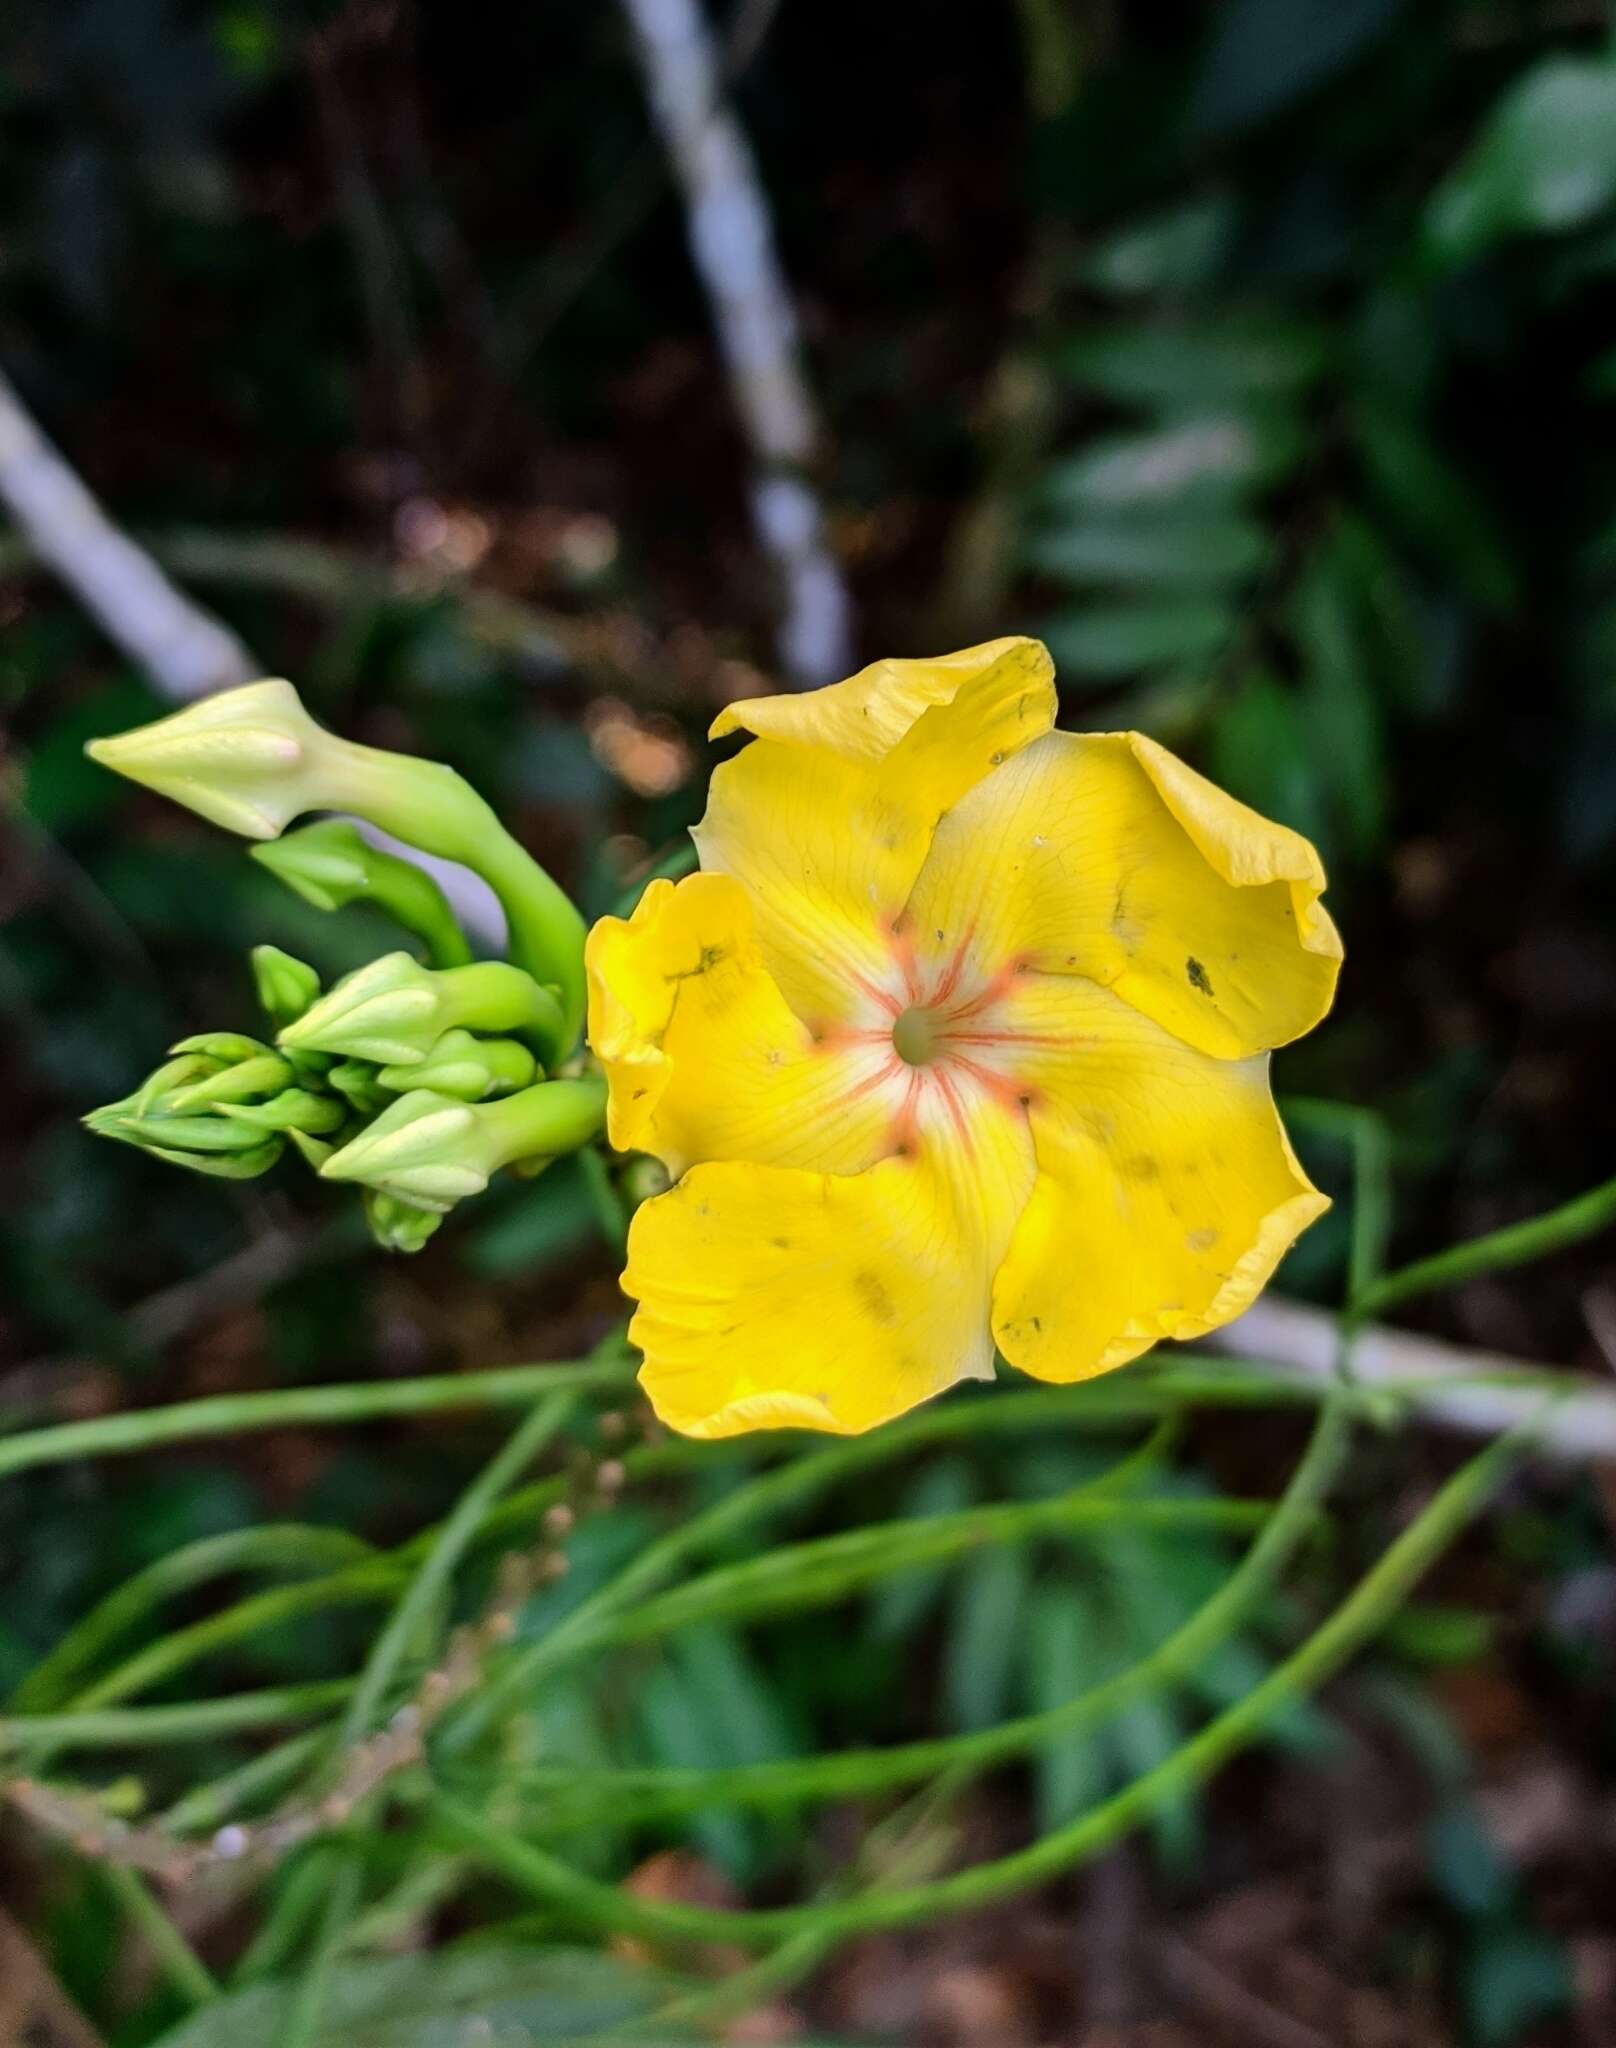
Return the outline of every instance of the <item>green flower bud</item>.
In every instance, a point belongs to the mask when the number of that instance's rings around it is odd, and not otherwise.
[[[277,840],[251,848],[251,856],[307,902],[319,909],[333,911],[357,901],[371,901],[425,941],[434,965],[448,967],[470,962],[471,950],[441,888],[433,878],[411,862],[370,844],[350,821],[331,819],[306,826]]]
[[[427,1208],[447,1210],[457,1202],[482,1191],[495,1171],[516,1161],[545,1161],[577,1148],[598,1133],[604,1111],[604,1083],[592,1080],[546,1082],[494,1101],[469,1106],[424,1089],[402,1096],[322,1167],[324,1178],[361,1182]]]
[[[266,1171],[280,1158],[285,1139],[224,1116],[159,1114],[139,1115],[121,1103],[91,1113],[83,1122],[94,1133],[135,1147],[169,1163],[220,1178],[251,1178]]]
[[[321,994],[321,979],[314,968],[272,945],[265,944],[253,947],[250,958],[258,999],[262,1008],[278,1029],[302,1016]]]
[[[87,752],[95,761],[191,809],[220,826],[252,839],[272,839],[303,811],[325,806],[327,756],[343,746],[310,718],[289,681],[271,679],[204,698],[167,717],[128,733],[89,742]]]
[[[354,1112],[366,1118],[373,1116],[388,1105],[394,1093],[380,1086],[376,1066],[367,1060],[351,1059],[333,1064],[324,1076],[325,1084],[342,1096]]]
[[[388,954],[347,976],[278,1036],[280,1045],[287,1051],[320,1051],[392,1065],[415,1066],[424,1061],[446,1031],[462,1026],[494,1033],[517,1031],[550,1051],[559,1043],[563,1023],[554,997],[520,969],[502,962],[486,962],[445,970],[428,969],[403,952]]]
[[[374,1240],[382,1249],[406,1255],[419,1252],[443,1221],[444,1211],[420,1207],[381,1190],[365,1188],[362,1192],[365,1215]]]
[[[216,1071],[169,1093],[166,1106],[169,1113],[188,1114],[226,1104],[252,1102],[274,1096],[295,1079],[291,1062],[277,1054],[266,1052]]]
[[[313,1136],[328,1134],[340,1128],[349,1116],[347,1106],[328,1095],[292,1086],[262,1103],[225,1103],[219,1105],[221,1115],[264,1132],[296,1133]]]
[[[523,1089],[534,1081],[537,1069],[533,1054],[512,1039],[480,1039],[462,1028],[446,1032],[421,1063],[382,1067],[377,1076],[381,1086],[398,1094],[421,1088],[470,1103]]]
[[[290,683],[269,680],[207,698],[137,731],[90,743],[89,753],[99,762],[251,839],[273,840],[294,818],[310,810],[352,813],[424,852],[459,862],[489,882],[506,912],[512,958],[542,985],[560,990],[554,1052],[571,1051],[581,1031],[585,1008],[584,923],[575,906],[502,826],[488,805],[451,768],[356,744],[324,731],[305,711]],[[453,933],[440,932],[439,939],[453,946]]]

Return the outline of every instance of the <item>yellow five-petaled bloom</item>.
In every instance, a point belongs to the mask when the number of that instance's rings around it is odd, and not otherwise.
[[[706,1438],[779,1425],[862,1432],[963,1378],[992,1376],[994,1352],[1043,1381],[1072,1382],[1122,1365],[1160,1340],[1202,1335],[1247,1307],[1297,1234],[1328,1205],[1298,1166],[1269,1092],[1267,1052],[1308,1030],[1329,1007],[1342,953],[1311,844],[1238,803],[1144,735],[1056,733],[1052,663],[1037,642],[1009,638],[933,660],[886,660],[820,692],[732,704],[712,728],[756,737],[715,773],[698,841],[702,873],[649,885],[631,920],[604,919],[589,937],[590,1039],[609,1079],[611,1143],[658,1156],[677,1182],[636,1213],[624,1279],[650,1402],[672,1428]]]

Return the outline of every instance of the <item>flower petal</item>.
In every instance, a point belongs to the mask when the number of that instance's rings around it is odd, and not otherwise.
[[[1232,1319],[1252,1301],[1299,1232],[1329,1206],[1295,1160],[1269,1091],[1266,1058],[1218,1060],[1189,1047],[1109,992],[1077,976],[1020,975],[1000,1008],[1007,1048],[1000,1053],[1031,1093],[1030,1113],[1039,1177],[994,1285],[994,1329],[1007,1360],[1039,1378],[1067,1383],[1112,1369],[1164,1338],[1193,1338]]]
[[[889,966],[887,935],[919,873],[938,820],[980,779],[1051,727],[1056,709],[1052,664],[1039,642],[1009,638],[932,660],[880,661],[844,682],[815,692],[731,704],[712,725],[714,738],[741,728],[758,735],[753,744],[713,773],[707,812],[695,834],[704,870],[735,874],[754,896],[763,958],[796,1013],[816,1023],[845,1022],[860,1008],[859,984],[878,982]]]
[[[1102,984],[1189,1045],[1221,1058],[1243,1058],[1289,1041],[1311,1028],[1330,1006],[1341,958],[1340,938],[1318,899],[1326,878],[1310,842],[1239,804],[1149,739],[1137,734],[1052,735],[1033,743],[962,798],[939,827],[903,922],[923,961],[943,961],[967,938],[977,959],[1083,976]]]
[[[631,1229],[624,1289],[639,1302],[628,1336],[643,1352],[642,1384],[660,1420],[688,1435],[714,1438],[761,1428],[796,1427],[853,1435],[890,1419],[963,1378],[993,1376],[989,1308],[992,1279],[1033,1183],[1034,1165],[1025,1120],[993,1106],[971,1119],[972,1152],[923,1135],[914,1150],[850,1178],[729,1162],[697,1166],[675,1188],[640,1207]]]
[[[589,1041],[608,1076],[608,1133],[614,1149],[650,1151],[676,1175],[696,1160],[719,1158],[773,1162],[837,1173],[858,1172],[889,1148],[892,1110],[871,1078],[879,1063],[870,1047],[819,1044],[790,1010],[761,962],[747,893],[727,875],[694,875],[676,884],[661,878],[648,885],[630,921],[605,917],[592,929],[585,948],[590,1002]]]

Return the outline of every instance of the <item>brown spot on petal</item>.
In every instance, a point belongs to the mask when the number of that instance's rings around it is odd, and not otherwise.
[[[897,1320],[896,1308],[884,1283],[877,1274],[865,1268],[854,1275],[854,1287],[862,1306],[876,1321],[889,1326]]]

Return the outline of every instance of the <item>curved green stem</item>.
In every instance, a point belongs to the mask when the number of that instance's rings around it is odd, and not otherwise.
[[[1394,1613],[1438,1554],[1481,1507],[1519,1443],[1514,1435],[1491,1446],[1448,1482],[1345,1600],[1291,1657],[1158,1765],[1106,1801],[1020,1851],[932,1882],[822,1906],[732,1912],[642,1899],[585,1875],[441,1793],[429,1804],[445,1835],[519,1890],[594,1927],[653,1938],[766,1945],[782,1938],[813,1934],[844,1936],[970,1910],[1019,1893],[1093,1858],[1118,1842],[1163,1802],[1192,1790],[1271,1724],[1274,1715],[1333,1675]]]
[[[1324,1406],[1293,1476],[1248,1552],[1216,1592],[1145,1658],[1056,1707],[965,1734],[893,1746],[715,1769],[535,1774],[539,1818],[547,1834],[624,1819],[661,1820],[726,1806],[778,1807],[875,1795],[945,1770],[989,1768],[1076,1732],[1104,1724],[1139,1696],[1192,1672],[1226,1642],[1280,1575],[1313,1523],[1343,1460],[1347,1444],[1349,1403],[1339,1397]]]
[[[145,1747],[205,1740],[222,1735],[318,1717],[350,1697],[354,1681],[342,1679],[242,1693],[212,1700],[131,1708],[0,1716],[0,1755],[42,1744],[58,1750]]]
[[[1521,1265],[1569,1247],[1616,1224],[1616,1182],[1616,1177],[1543,1215],[1500,1229],[1394,1271],[1368,1288],[1352,1307],[1354,1319],[1372,1315],[1419,1294],[1458,1285],[1478,1275]]]
[[[587,928],[581,915],[563,891],[506,830],[490,806],[458,773],[438,763],[335,740],[325,769],[337,791],[331,806],[353,811],[410,846],[460,863],[482,877],[498,896],[509,924],[509,956],[541,983],[560,987],[567,1051],[581,1035],[585,1003],[583,948]]]
[[[0,1438],[0,1475],[73,1458],[129,1453],[200,1438],[300,1425],[345,1426],[384,1416],[418,1415],[454,1409],[521,1405],[550,1392],[618,1392],[633,1382],[634,1366],[630,1359],[608,1359],[500,1368],[481,1372],[210,1397],[160,1408],[52,1426]]]

